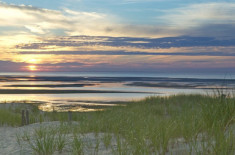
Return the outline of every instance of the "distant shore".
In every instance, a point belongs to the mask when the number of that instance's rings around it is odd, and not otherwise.
[[[145,92],[131,91],[133,92],[127,91],[110,91],[106,90],[108,91],[102,90],[55,90],[41,89],[37,89],[33,90],[29,89],[0,89],[0,94],[65,94],[82,93],[139,93],[154,94],[158,94],[154,92]]]

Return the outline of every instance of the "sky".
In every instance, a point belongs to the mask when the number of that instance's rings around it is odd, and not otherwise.
[[[233,72],[235,68],[235,0],[123,0],[32,0],[0,0],[0,72],[16,72],[27,71],[31,72],[40,71],[44,72],[65,71],[134,71],[143,72],[178,71]]]

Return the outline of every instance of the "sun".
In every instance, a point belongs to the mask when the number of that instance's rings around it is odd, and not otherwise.
[[[28,62],[34,64],[38,62],[38,60],[36,59],[29,59]]]
[[[31,66],[27,66],[30,71],[36,71],[37,70],[37,66],[33,65],[29,65]]]

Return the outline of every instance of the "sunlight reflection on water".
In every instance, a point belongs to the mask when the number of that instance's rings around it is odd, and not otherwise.
[[[212,77],[218,79],[222,77],[221,75],[189,75],[185,76],[179,74],[175,75],[161,74],[147,74],[117,73],[113,74],[107,73],[0,73],[0,77],[2,81],[0,84],[0,89],[9,90],[19,89],[26,90],[42,90],[46,92],[46,90],[86,90],[107,91],[111,91],[140,92],[138,93],[96,93],[52,94],[0,94],[0,102],[10,102],[15,101],[19,102],[27,100],[28,101],[41,101],[46,102],[40,105],[39,109],[46,111],[51,111],[54,109],[61,111],[65,110],[80,111],[91,111],[102,110],[103,107],[116,106],[115,102],[119,103],[127,101],[140,100],[146,97],[155,95],[160,96],[167,96],[177,94],[207,94],[212,92],[208,89],[197,89],[199,88],[216,87],[213,82],[209,85],[205,82],[197,82],[192,83],[183,81],[177,81],[179,77],[183,78],[188,77],[194,78],[197,77],[201,78]],[[136,81],[135,77],[164,77],[163,81],[147,81],[157,84],[163,84],[182,85],[182,87],[175,88],[146,86],[130,85],[125,85]],[[77,81],[75,80],[69,81],[67,77],[85,77],[87,78]],[[134,77],[131,81],[125,81],[125,77]],[[196,89],[184,86],[198,85]],[[96,81],[97,77],[103,77],[103,81]],[[85,80],[89,77],[94,77],[93,81]],[[169,77],[174,77],[173,82],[169,81]],[[113,82],[109,77],[116,77]],[[124,77],[120,82],[118,77]],[[54,82],[53,79],[59,80]],[[140,82],[146,82],[145,80]],[[11,77],[9,81],[9,77]]]
[[[15,101],[13,102],[28,101],[41,101],[46,102],[38,107],[44,111],[53,111],[51,110],[64,111],[68,110],[75,111],[79,111],[84,112],[101,110],[102,109],[98,107],[112,106],[116,106],[120,102],[131,101],[135,101],[140,100],[148,96],[153,96],[153,94],[139,93],[104,93],[106,94],[98,93],[90,93],[86,94],[38,94],[34,95],[28,94],[8,94],[0,95],[0,102],[10,102]],[[163,94],[156,94],[159,96],[163,96],[180,93],[180,92],[170,89],[166,89]],[[188,90],[187,93],[200,93],[200,91],[199,90],[195,91],[191,90]],[[117,102],[117,104],[110,104],[107,102]],[[185,94],[185,90],[181,92]],[[96,108],[91,108],[96,105]],[[72,100],[73,102],[70,101]],[[102,104],[105,103],[107,104]]]

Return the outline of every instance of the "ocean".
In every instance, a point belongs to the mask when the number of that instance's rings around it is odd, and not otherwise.
[[[58,110],[59,111],[65,111],[69,110],[74,111],[93,111],[103,109],[103,107],[114,106],[125,103],[127,101],[140,100],[148,96],[166,96],[178,94],[211,94],[217,89],[223,90],[225,92],[231,92],[235,86],[235,74],[233,73],[224,74],[214,73],[167,73],[123,72],[8,72],[2,72],[0,75],[0,102],[21,102],[40,103],[40,109],[46,111]]]

